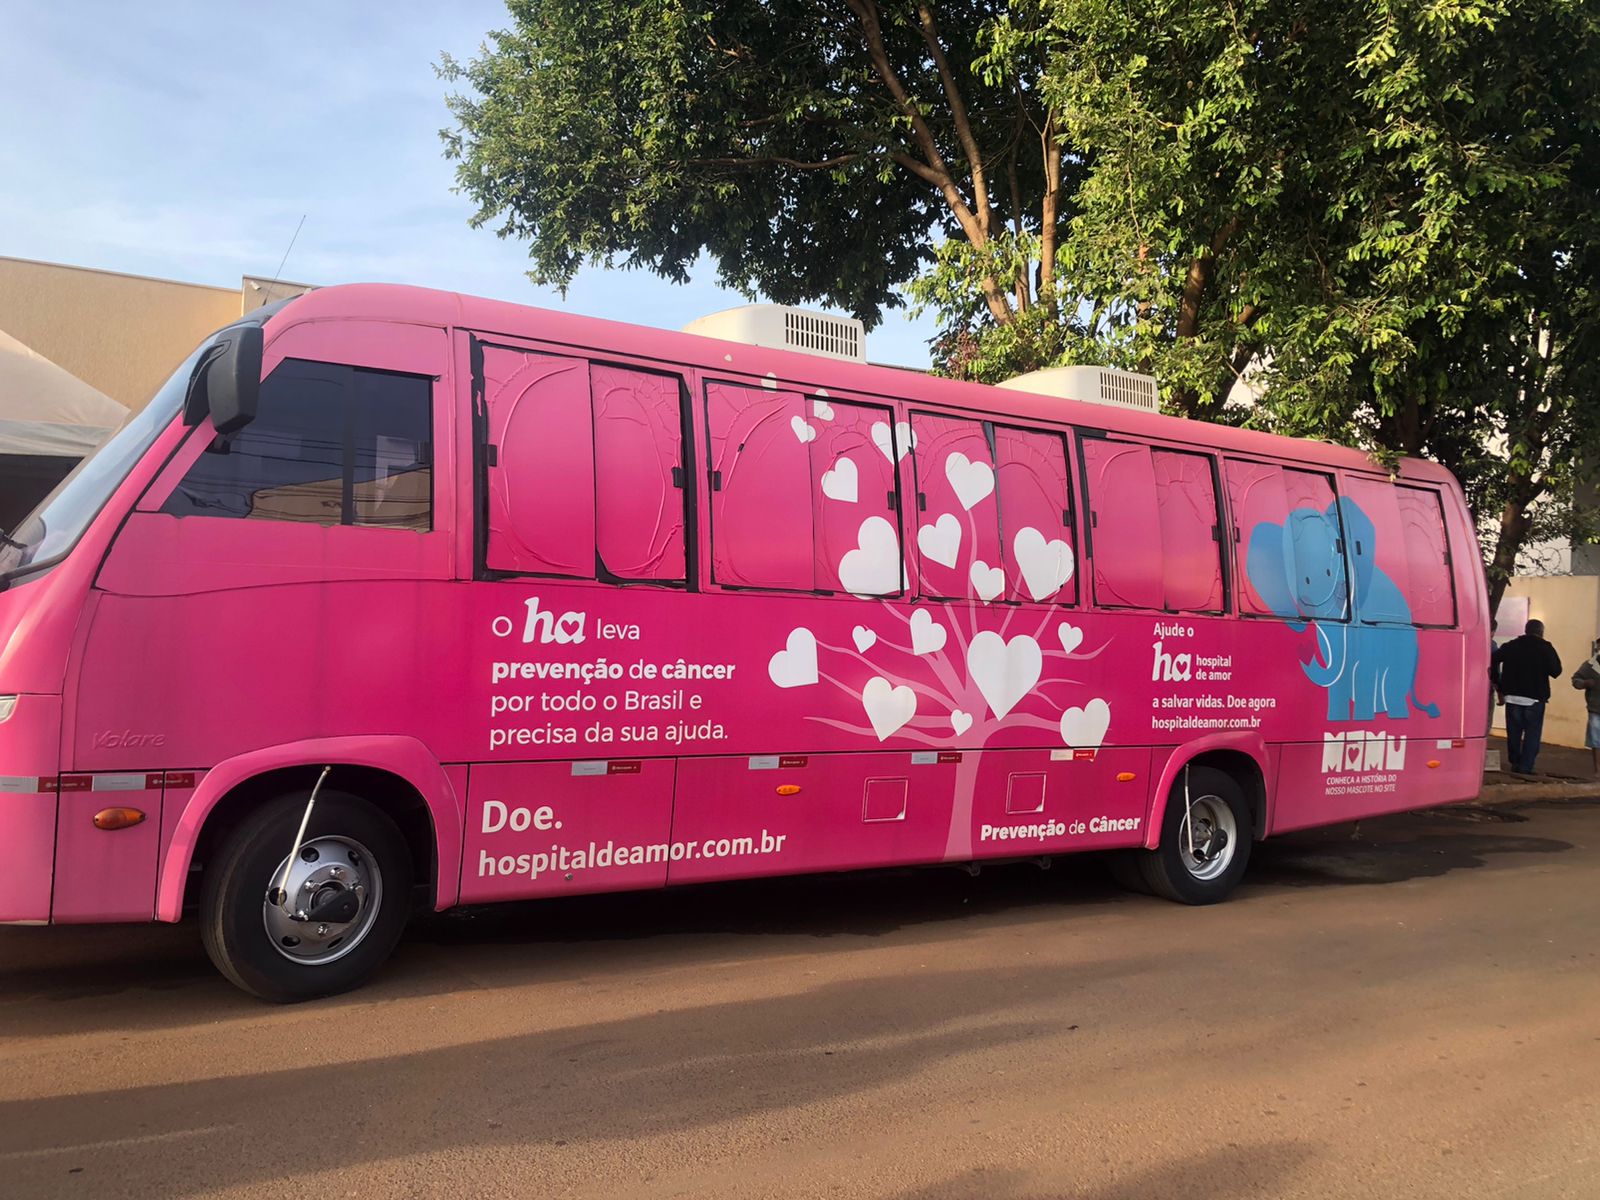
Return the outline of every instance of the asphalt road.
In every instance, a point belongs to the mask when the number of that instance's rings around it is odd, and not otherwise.
[[[676,1196],[847,1196],[1232,1200],[1239,1197],[1600,1197],[1600,804],[1565,801],[1512,811],[1464,809],[1394,818],[1267,843],[1233,903],[1198,911],[1116,892],[1088,861],[989,870],[783,881],[442,915],[419,922],[385,972],[362,992],[319,1004],[274,1009],[245,998],[212,974],[193,928],[0,929],[0,1195],[9,1197]]]

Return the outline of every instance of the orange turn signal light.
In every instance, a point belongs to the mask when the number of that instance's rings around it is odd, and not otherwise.
[[[96,828],[108,831],[133,827],[143,822],[147,818],[144,811],[130,807],[110,807],[97,812],[92,819]]]
[[[1136,777],[1135,773],[1131,772],[1121,772],[1116,776],[1117,782],[1126,782],[1133,781]]]
[[[1431,769],[1438,768],[1441,764],[1440,760],[1435,759],[1433,760],[1428,760],[1426,765]]]
[[[776,787],[776,793],[781,796],[792,796],[798,794],[801,790],[800,785],[788,784],[783,784]]]

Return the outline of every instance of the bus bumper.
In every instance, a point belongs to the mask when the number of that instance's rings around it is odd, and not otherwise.
[[[61,700],[54,695],[20,694],[9,718],[0,724],[0,923],[45,923],[50,917],[58,799],[57,786]]]

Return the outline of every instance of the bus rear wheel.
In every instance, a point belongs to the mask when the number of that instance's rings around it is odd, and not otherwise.
[[[358,986],[390,955],[408,920],[413,869],[409,849],[397,827],[383,812],[359,796],[323,788],[296,853],[295,841],[307,801],[305,794],[282,796],[241,822],[223,840],[204,871],[201,905],[202,937],[209,956],[223,974],[243,990],[271,1002],[291,1002],[335,994]]]
[[[1254,837],[1251,810],[1240,784],[1230,775],[1211,766],[1188,767],[1177,779],[1167,803],[1160,842],[1154,850],[1133,852],[1133,860],[1148,891],[1164,898],[1191,905],[1213,904],[1229,897],[1246,870]]]

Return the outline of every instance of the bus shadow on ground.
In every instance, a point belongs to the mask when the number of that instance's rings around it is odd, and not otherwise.
[[[794,953],[796,939],[879,938],[916,928],[924,941],[957,941],[969,934],[975,918],[1012,923],[1091,921],[1112,906],[1152,902],[1117,889],[1097,855],[1060,857],[1047,873],[1025,862],[988,866],[975,876],[950,868],[765,879],[667,890],[539,900],[421,914],[410,927],[393,962],[372,985],[396,995],[446,994],[464,987],[512,987],[538,982],[556,983],[600,972],[648,969],[657,958],[725,957],[735,936],[741,956]],[[191,919],[182,925],[0,929],[0,1004],[30,1007],[25,1023],[40,1032],[73,1026],[68,1003],[52,1019],[31,1004],[145,996],[149,1002],[122,1008],[117,1025],[154,1028],[253,1010],[257,1004],[220,980],[201,948]],[[1572,848],[1572,842],[1521,833],[1529,818],[1505,810],[1458,806],[1287,835],[1255,846],[1241,899],[1273,890],[1394,884],[1462,871],[1538,862]],[[183,1005],[171,1004],[173,993],[185,993]]]
[[[1254,848],[1248,882],[1255,887],[1287,886],[1298,887],[1393,884],[1486,867],[1503,868],[1572,850],[1573,843],[1556,838],[1511,832],[1530,818],[1508,808],[1471,805],[1454,805],[1291,834],[1263,842]]]

